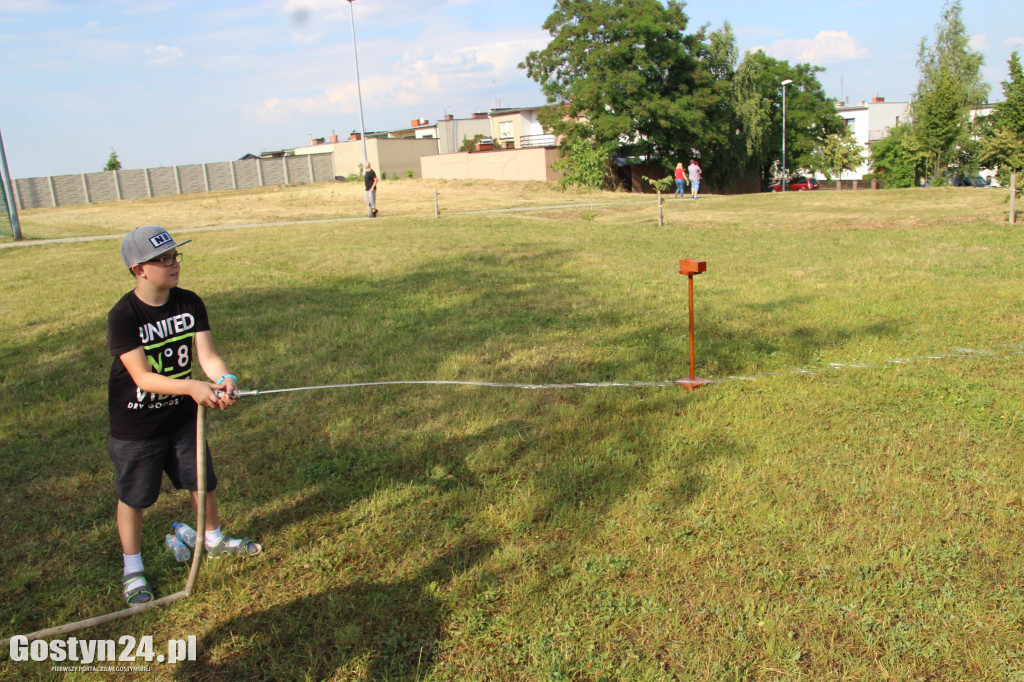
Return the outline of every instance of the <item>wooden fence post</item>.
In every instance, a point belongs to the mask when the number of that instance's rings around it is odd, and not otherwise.
[[[1010,210],[1009,221],[1012,225],[1016,223],[1016,205],[1017,183],[1017,175],[1016,171],[1011,172],[1010,193]]]

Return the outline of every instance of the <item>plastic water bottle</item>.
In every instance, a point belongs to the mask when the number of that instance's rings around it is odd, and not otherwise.
[[[174,533],[180,541],[189,547],[195,547],[196,540],[197,536],[196,531],[184,523],[174,522],[172,526]]]
[[[177,562],[187,562],[191,557],[191,551],[176,535],[166,534],[165,539],[165,544],[172,552]]]

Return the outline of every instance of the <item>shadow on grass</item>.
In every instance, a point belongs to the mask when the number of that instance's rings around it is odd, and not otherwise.
[[[225,527],[236,534],[284,538],[288,530],[343,511],[385,489],[408,484],[438,488],[466,506],[460,523],[525,491],[533,493],[514,503],[513,534],[539,527],[553,537],[568,519],[576,532],[587,533],[601,524],[603,516],[651,477],[654,460],[677,447],[680,469],[667,480],[659,506],[685,506],[704,483],[691,473],[710,459],[737,454],[713,433],[703,449],[664,436],[700,395],[565,391],[504,397],[484,391],[388,388],[255,398],[213,418],[210,437],[221,485],[221,503],[235,512]],[[572,252],[517,245],[500,253],[469,253],[436,260],[394,277],[312,277],[309,285],[204,295],[220,350],[245,387],[262,389],[386,379],[459,379],[538,382],[568,382],[634,378],[637,367],[657,364],[664,353],[684,358],[682,335],[645,336],[644,308],[610,304],[599,276],[564,267]],[[46,342],[46,362],[33,365],[34,347],[3,342],[3,354],[25,364],[4,381],[2,405],[16,407],[28,422],[6,443],[0,463],[10,490],[30,488],[33,505],[16,505],[15,494],[5,494],[0,542],[20,550],[6,559],[36,567],[56,555],[70,560],[0,589],[0,618],[23,631],[54,625],[36,619],[68,612],[96,616],[96,587],[107,596],[119,568],[113,521],[113,473],[106,455],[105,405],[67,407],[67,396],[104,384],[108,367],[103,320],[90,320]],[[392,659],[405,672],[428,665],[444,614],[436,601],[422,597],[425,583],[448,580],[455,566],[476,564],[491,548],[491,538],[471,537],[436,557],[414,579],[391,581],[365,579],[216,627],[202,651],[217,647],[233,629],[262,637],[279,630],[307,632],[301,622],[336,623],[353,642],[334,651],[330,633],[274,650],[298,668],[329,671],[356,656],[370,656],[375,671],[386,675]],[[78,497],[60,481],[80,475],[97,476],[97,466],[109,470],[109,489]],[[105,554],[79,542],[63,525],[95,527],[97,518],[111,531]],[[757,339],[744,335],[711,350],[729,367],[759,348]],[[406,530],[426,536],[445,522],[406,512]],[[589,340],[615,322],[629,330],[614,339],[615,348],[596,348]],[[143,552],[154,554],[164,533],[147,525]],[[558,543],[541,552],[545,561],[559,561]],[[809,348],[829,333],[809,331],[804,344]],[[225,655],[224,673],[248,666]],[[705,330],[708,339],[728,338],[728,329]],[[358,637],[339,624],[357,622]],[[75,585],[72,595],[50,585]],[[84,575],[102,584],[81,584]]]
[[[224,622],[198,642],[199,660],[183,664],[175,671],[178,679],[326,679],[355,659],[366,658],[366,680],[402,678],[426,674],[434,664],[448,611],[436,593],[444,589],[453,576],[466,572],[490,554],[495,545],[468,537],[437,555],[432,562],[408,580],[355,582],[342,587],[330,588],[263,611]]]

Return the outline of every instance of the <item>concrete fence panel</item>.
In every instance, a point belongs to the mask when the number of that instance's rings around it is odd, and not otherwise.
[[[201,164],[199,165],[186,165],[177,167],[179,176],[180,186],[180,192],[183,194],[207,192],[204,170]]]
[[[234,163],[238,189],[260,187],[259,160],[255,159],[240,160]]]
[[[60,176],[50,178],[50,183],[54,197],[55,197],[53,205],[57,206],[71,204],[86,203],[85,186],[82,174],[76,175]]]
[[[162,196],[178,194],[178,184],[174,167],[161,167],[149,169],[150,182],[153,196]]]
[[[14,188],[15,198],[19,209],[57,206],[51,194],[50,177],[35,177],[37,178],[20,179],[14,180]]]
[[[284,171],[284,167],[283,158],[272,158],[270,159],[261,159],[263,175],[263,181],[260,185],[282,185],[286,184],[286,179]]]
[[[136,170],[118,171],[117,173],[120,185],[121,195],[121,199],[131,199],[146,198],[150,196],[150,190],[146,175],[146,169],[134,169]]]
[[[110,201],[119,199],[116,172],[99,172],[83,174],[83,181],[86,189],[85,193],[87,202],[91,202]]]
[[[223,191],[236,189],[233,179],[231,162],[221,162],[219,163],[207,164],[207,170],[210,186],[210,191]]]
[[[300,156],[291,156],[175,166],[65,175],[54,175],[38,178],[20,178],[14,181],[14,200],[19,209],[42,208],[118,200],[243,189],[276,185],[296,185],[334,180],[334,161],[331,154],[312,154]]]

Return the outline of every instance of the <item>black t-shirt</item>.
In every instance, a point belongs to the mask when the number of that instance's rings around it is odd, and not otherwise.
[[[191,396],[170,396],[150,394],[137,387],[120,358],[122,354],[139,347],[143,348],[152,371],[173,378],[190,378],[193,361],[195,333],[210,330],[206,309],[199,296],[190,291],[176,287],[171,289],[168,301],[162,306],[154,307],[142,302],[133,291],[123,296],[108,314],[108,348],[114,359],[110,372],[108,402],[111,436],[123,440],[143,440],[161,436],[196,418],[197,406]]]
[[[376,174],[374,170],[371,169],[366,171],[364,178],[365,184],[365,189],[370,190],[373,186],[374,182],[376,178]]]

